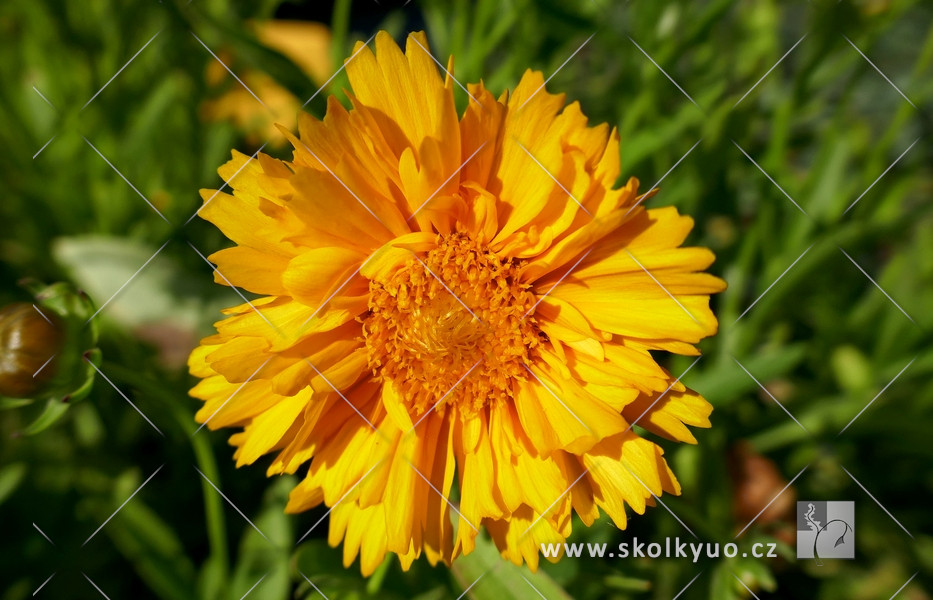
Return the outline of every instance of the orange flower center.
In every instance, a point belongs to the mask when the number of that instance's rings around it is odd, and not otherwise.
[[[517,266],[511,261],[505,261],[464,234],[439,236],[437,246],[422,257],[414,256],[386,281],[370,283],[369,313],[362,324],[370,365],[374,373],[391,383],[417,416],[434,407],[442,413],[447,405],[457,406],[462,416],[470,416],[489,403],[503,401],[512,397],[514,379],[526,379],[528,373],[524,366],[533,360],[539,343],[538,330],[532,315],[527,314],[534,305],[535,297],[528,285],[517,282]]]

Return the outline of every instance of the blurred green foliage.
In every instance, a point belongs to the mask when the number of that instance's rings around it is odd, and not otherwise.
[[[762,598],[930,598],[933,587],[931,428],[933,424],[933,311],[933,130],[933,6],[920,0],[635,2],[532,0],[423,0],[398,9],[374,0],[339,1],[329,9],[268,0],[232,5],[218,0],[138,3],[11,0],[0,5],[0,144],[4,200],[0,205],[0,302],[28,300],[14,285],[22,277],[76,281],[104,304],[139,267],[151,261],[101,313],[103,370],[127,399],[99,377],[89,401],[75,407],[61,424],[37,437],[15,438],[33,415],[7,410],[0,419],[0,506],[5,524],[0,599],[27,598],[54,573],[36,597],[95,598],[91,582],[112,598],[315,598],[456,598],[491,567],[467,594],[470,598],[537,598],[525,577],[548,598],[613,599]],[[180,362],[225,306],[240,303],[234,291],[210,283],[210,268],[200,256],[228,245],[217,231],[192,216],[200,203],[196,190],[222,184],[215,172],[233,147],[252,154],[235,125],[203,122],[199,105],[217,94],[205,77],[213,58],[201,44],[234,52],[238,67],[263,70],[303,101],[318,89],[296,65],[255,41],[246,22],[293,14],[327,15],[333,26],[335,64],[380,27],[400,36],[425,27],[437,58],[455,54],[458,80],[483,81],[497,93],[513,86],[529,66],[554,75],[547,87],[580,102],[593,123],[609,122],[621,130],[623,173],[661,186],[652,206],[673,204],[697,220],[692,242],[712,248],[730,289],[714,300],[722,329],[683,379],[716,405],[712,430],[698,432],[699,446],[664,445],[685,492],[665,505],[704,541],[730,541],[764,505],[747,504],[734,464],[739,441],[775,466],[768,499],[800,473],[780,499],[855,499],[857,559],[816,564],[793,559],[794,514],[765,515],[744,532],[743,543],[776,541],[779,559],[651,560],[565,559],[534,574],[499,560],[488,541],[449,570],[418,562],[405,574],[391,558],[368,581],[341,565],[341,550],[326,546],[326,518],[297,548],[294,543],[324,516],[324,510],[288,517],[282,511],[292,479],[265,480],[261,466],[235,471],[222,433],[195,432],[189,379]],[[572,541],[610,543],[690,534],[660,506],[619,532],[607,521],[574,529]],[[341,95],[347,79],[340,73],[324,91]],[[681,374],[692,359],[675,358],[668,368]],[[320,117],[326,93],[308,105]],[[126,401],[131,400],[156,426],[149,425]]]

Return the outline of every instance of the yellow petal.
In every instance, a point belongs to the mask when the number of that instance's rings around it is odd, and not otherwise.
[[[311,399],[311,390],[305,389],[290,397],[281,397],[276,404],[255,417],[245,429],[245,442],[239,449],[237,453],[237,466],[250,464],[273,448],[279,441]]]
[[[460,141],[458,120],[451,87],[442,80],[429,50],[427,39],[423,32],[412,33],[408,38],[405,55],[386,32],[378,32],[375,41],[376,54],[361,45],[357,45],[354,58],[346,63],[346,70],[357,102],[361,105],[375,110],[372,115],[396,157],[401,157],[404,150],[409,148],[419,153],[426,138],[434,138],[437,143],[438,158],[442,167],[432,180],[434,190],[460,167]],[[416,155],[417,162],[422,165],[427,156]],[[410,211],[418,207],[409,203]]]
[[[413,422],[407,406],[397,392],[391,382],[387,382],[383,387],[382,400],[386,410],[395,423],[396,427],[403,432],[408,432],[413,426]]]
[[[515,398],[515,404],[525,432],[535,445],[537,450],[547,456],[558,450],[566,450],[576,453],[584,452],[604,437],[624,430],[627,424],[621,416],[600,400],[591,397],[574,382],[555,378],[536,367],[531,367],[537,378],[521,384]]]
[[[461,155],[464,161],[472,157],[463,167],[461,177],[463,181],[471,182],[480,189],[485,189],[489,182],[502,141],[503,130],[502,126],[506,111],[505,106],[495,100],[491,93],[481,83],[468,85],[468,90],[472,98],[465,111],[460,123],[461,147]]]
[[[656,434],[672,440],[695,444],[696,440],[686,425],[697,427],[710,427],[709,417],[713,408],[702,396],[691,390],[678,391],[670,390],[662,397],[658,394],[640,396],[637,400],[626,407],[622,415],[631,420],[638,419],[638,424]]]
[[[281,277],[289,262],[290,256],[259,251],[246,246],[239,246],[218,251],[207,258],[217,265],[214,275],[215,283],[236,286],[256,294],[271,295],[287,295],[286,290],[282,284]]]
[[[282,277],[283,284],[291,296],[310,307],[318,308],[335,293],[354,290],[363,281],[361,277],[356,285],[349,281],[361,267],[366,256],[355,251],[339,247],[309,249],[291,260]]]

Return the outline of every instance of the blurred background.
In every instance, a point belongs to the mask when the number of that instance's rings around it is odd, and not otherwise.
[[[933,324],[933,4],[919,0],[612,2],[608,0],[452,0],[225,3],[217,0],[140,2],[7,0],[0,5],[0,182],[0,304],[33,301],[19,280],[72,281],[96,303],[102,357],[91,394],[39,435],[21,435],[42,407],[4,405],[0,417],[0,599],[44,598],[277,599],[296,598],[462,598],[529,598],[630,599],[714,598],[925,599],[933,597],[933,443],[933,355],[929,333]],[[697,221],[690,243],[712,247],[718,258],[713,268],[731,287],[713,300],[721,324],[719,336],[704,342],[701,360],[664,357],[668,368],[714,403],[713,428],[697,432],[698,446],[663,444],[684,490],[619,532],[607,519],[575,528],[571,541],[611,543],[676,536],[707,541],[776,542],[777,558],[659,559],[564,559],[533,574],[500,561],[488,541],[449,570],[419,561],[405,574],[393,556],[368,580],[326,544],[326,520],[296,547],[297,540],[324,516],[326,508],[292,517],[282,514],[291,478],[265,479],[262,464],[236,471],[225,432],[196,431],[184,359],[225,308],[242,302],[234,290],[213,284],[205,255],[231,244],[198,217],[198,189],[223,185],[216,171],[233,149],[290,157],[274,122],[294,127],[300,107],[320,117],[330,93],[346,102],[342,59],[381,28],[400,38],[424,28],[440,62],[453,53],[460,82],[484,81],[496,94],[515,85],[526,67],[543,70],[550,90],[580,101],[592,123],[608,122],[620,128],[623,172],[662,189],[649,206],[675,205]],[[796,560],[796,500],[852,500],[856,511],[854,560]]]

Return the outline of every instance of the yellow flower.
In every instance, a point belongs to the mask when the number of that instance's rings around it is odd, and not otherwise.
[[[238,154],[219,171],[234,190],[233,196],[204,189],[202,214],[238,245],[213,254],[218,283],[239,286],[262,297],[232,309],[190,357],[190,372],[202,379],[191,394],[205,401],[196,419],[212,428],[242,427],[231,439],[239,466],[274,452],[268,474],[294,473],[309,461],[302,481],[291,493],[287,511],[300,512],[322,504],[330,506],[330,543],[343,543],[347,566],[360,554],[363,574],[370,574],[389,551],[397,553],[405,569],[423,552],[432,564],[471,552],[481,528],[488,532],[507,559],[537,568],[540,543],[562,541],[570,534],[573,511],[589,526],[604,510],[617,526],[625,528],[627,507],[641,514],[662,493],[681,492],[659,446],[638,432],[695,444],[688,426],[709,427],[710,405],[655,362],[652,351],[698,355],[694,344],[717,330],[708,295],[724,288],[722,280],[702,272],[715,258],[706,248],[680,247],[693,224],[673,208],[645,209],[634,178],[618,189],[619,137],[606,124],[590,128],[578,105],[545,91],[542,73],[527,71],[512,94],[495,98],[481,84],[469,85],[469,105],[459,117],[454,102],[454,80],[441,77],[421,32],[409,36],[404,55],[386,33],[378,34],[374,53],[361,45],[345,65],[352,88],[352,111],[331,98],[323,122],[303,114],[291,162]]]

